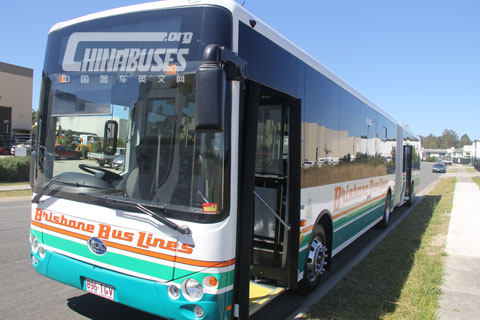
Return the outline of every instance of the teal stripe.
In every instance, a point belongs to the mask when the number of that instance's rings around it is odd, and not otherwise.
[[[50,246],[76,255],[97,261],[106,264],[143,274],[149,276],[167,280],[173,279],[173,268],[147,261],[126,256],[108,251],[103,255],[96,255],[89,250],[87,243],[83,244],[71,241],[48,234],[44,232],[44,243]]]

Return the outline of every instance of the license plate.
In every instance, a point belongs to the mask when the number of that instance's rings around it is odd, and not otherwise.
[[[114,300],[114,298],[115,288],[109,285],[105,284],[89,279],[85,279],[85,287],[87,292],[103,297],[110,300]]]

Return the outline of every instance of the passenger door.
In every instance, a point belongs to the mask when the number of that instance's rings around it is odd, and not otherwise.
[[[298,100],[280,92],[260,85],[260,93],[258,99],[258,107],[256,121],[255,168],[253,242],[251,277],[257,280],[275,280],[279,286],[296,287],[298,263],[298,236],[300,181],[299,177],[300,163],[300,104]]]
[[[402,148],[404,148],[403,152],[404,158],[403,171],[405,175],[405,183],[404,200],[407,201],[409,200],[411,195],[412,179],[413,156],[413,147],[409,145],[407,145]]]
[[[236,274],[234,300],[239,307],[238,318],[249,318],[249,280],[255,279],[273,282],[277,285],[296,289],[298,274],[298,248],[300,216],[300,155],[301,105],[300,100],[252,81],[246,81],[246,88],[240,110],[240,124],[239,143],[240,147],[239,172]]]

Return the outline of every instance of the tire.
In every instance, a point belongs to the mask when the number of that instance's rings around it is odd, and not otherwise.
[[[382,220],[380,221],[378,225],[382,228],[387,228],[389,225],[392,210],[391,209],[391,195],[392,194],[388,193],[386,199]]]
[[[413,204],[414,192],[414,184],[413,181],[410,189],[410,193],[408,201],[406,203],[407,206],[411,206]]]
[[[305,260],[303,278],[299,284],[299,292],[302,294],[307,294],[313,290],[317,286],[320,281],[322,276],[325,272],[325,266],[327,263],[328,251],[325,232],[322,225],[317,225],[312,234],[307,252],[307,256]]]

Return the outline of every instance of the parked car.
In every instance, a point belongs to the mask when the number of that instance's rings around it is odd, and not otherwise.
[[[31,154],[32,148],[32,140],[30,139],[26,141],[25,142],[14,145],[11,147],[10,152],[11,155],[20,156],[28,156]]]
[[[309,161],[307,160],[303,162],[303,167],[305,168],[309,168],[314,166],[315,164],[315,162],[313,161]]]
[[[106,165],[113,167],[115,166],[114,163],[115,158],[119,156],[125,155],[125,148],[123,147],[118,147],[115,155],[107,155],[103,153],[97,152],[88,152],[88,158],[90,158],[95,159],[99,166],[103,167]]]
[[[80,151],[68,149],[66,146],[62,145],[56,145],[55,148],[55,158],[58,159],[77,159],[77,160],[81,158],[82,154]]]
[[[447,159],[444,160],[445,165],[452,165],[452,159],[447,158]]]
[[[0,145],[0,155],[10,155],[11,153],[11,148],[7,147],[1,147]]]
[[[446,173],[446,167],[444,163],[442,162],[436,162],[433,167],[432,172],[437,173]]]
[[[119,155],[121,156],[116,156],[113,161],[113,167],[118,170],[122,170],[123,172],[125,165],[125,155]]]

